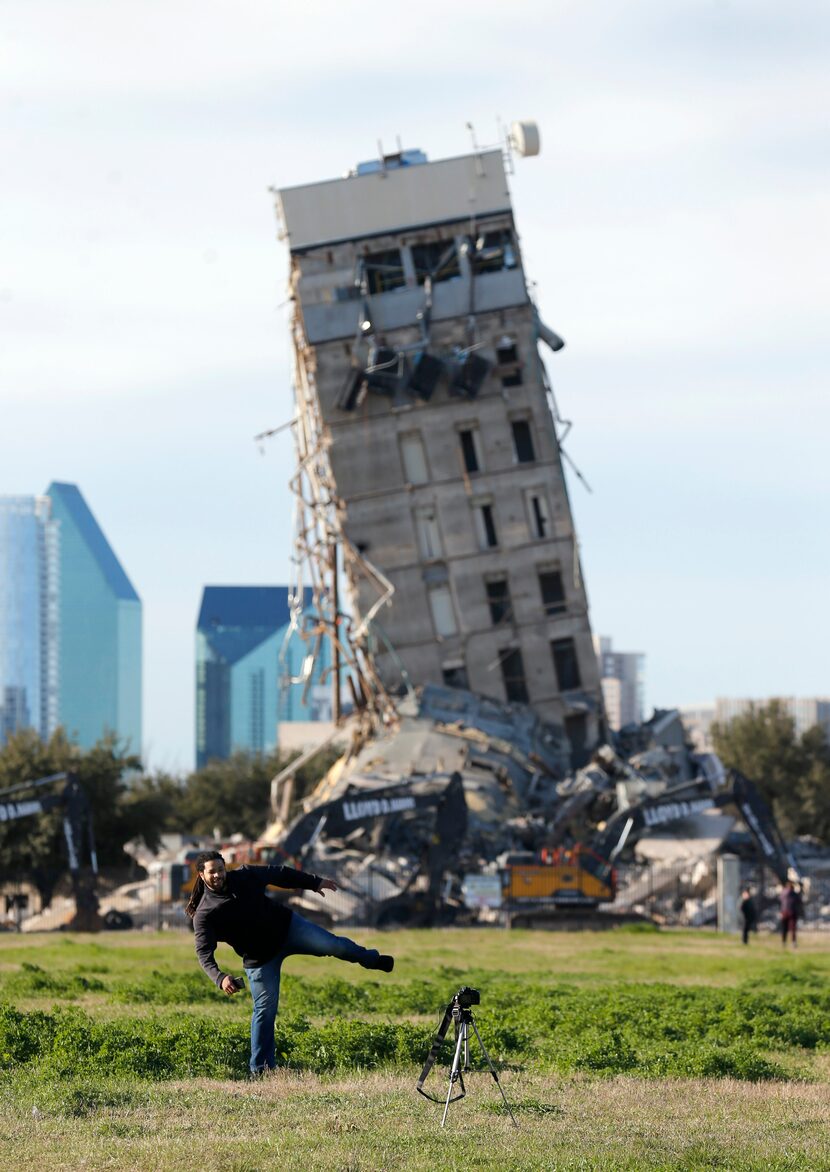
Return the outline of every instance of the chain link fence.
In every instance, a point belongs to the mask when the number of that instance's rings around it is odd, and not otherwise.
[[[714,859],[665,863],[626,864],[618,868],[618,892],[614,904],[602,905],[607,912],[644,917],[664,926],[716,927],[717,897]],[[338,928],[371,927],[376,928],[415,927],[432,921],[432,906],[426,895],[414,891],[400,897],[383,873],[367,869],[356,884],[353,874],[339,891],[322,896],[312,893],[274,894],[324,926]],[[100,912],[105,930],[189,931],[191,925],[183,910],[189,894],[178,881],[189,875],[185,865],[178,877],[169,870],[124,884],[122,876],[102,875],[99,887]],[[20,932],[68,930],[75,913],[75,904],[68,890],[60,887],[46,908],[33,884],[21,878],[0,876],[0,931]],[[758,928],[760,932],[778,930],[780,885],[772,870],[753,863],[741,862],[741,885],[752,890],[758,912]],[[830,931],[830,866],[804,866],[805,893],[802,929]],[[466,910],[455,922],[496,924],[504,921],[496,911],[480,916]],[[450,908],[444,922],[454,921]],[[337,873],[330,869],[330,877],[338,881]]]

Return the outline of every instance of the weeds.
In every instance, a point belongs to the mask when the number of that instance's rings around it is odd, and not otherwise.
[[[613,995],[579,986],[529,987],[515,981],[491,982],[491,998],[476,1018],[489,1051],[497,1062],[560,1073],[585,1072],[597,1076],[633,1074],[649,1077],[726,1077],[753,1080],[787,1077],[782,1066],[765,1055],[770,1050],[807,1051],[830,1045],[830,996],[816,989],[763,993],[754,987],[733,989],[679,988],[666,985],[627,986]],[[10,1066],[47,1064],[58,1074],[99,1069],[157,1080],[185,1077],[197,1072],[213,1077],[242,1077],[246,1072],[248,1029],[246,1020],[224,1020],[224,1011],[203,1016],[162,1012],[148,1017],[101,1020],[74,1008],[24,1012],[6,1004],[0,1008],[0,1060]],[[276,1024],[278,1064],[316,1072],[419,1064],[428,1052],[438,1016],[430,1024],[381,1019],[384,1010],[403,1009],[413,988],[375,985],[351,986],[332,980],[304,987],[301,1000],[309,1015],[290,1012],[290,1003]],[[437,991],[421,985],[416,1008],[434,1004]],[[152,977],[143,986],[157,991],[168,986]],[[171,984],[186,999],[190,983]],[[452,1038],[447,1038],[440,1061],[448,1059]],[[372,1020],[360,1020],[350,1015],[357,1009]]]

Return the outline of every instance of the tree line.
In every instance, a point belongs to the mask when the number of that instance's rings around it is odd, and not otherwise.
[[[755,706],[728,722],[713,724],[711,732],[714,748],[727,768],[735,768],[754,781],[772,809],[785,838],[810,836],[830,845],[830,746],[825,728],[817,724],[798,735],[794,719],[790,716],[782,702],[774,700],[767,704]]]
[[[26,729],[13,734],[0,750],[0,791],[40,778],[63,772],[75,773],[88,799],[92,813],[99,867],[121,869],[133,864],[123,847],[134,839],[142,839],[152,851],[157,849],[164,833],[202,834],[228,839],[233,834],[256,840],[270,820],[270,780],[298,754],[253,755],[242,752],[185,775],[142,771],[140,760],[113,737],[106,736],[90,749],[79,749],[60,728],[44,743],[34,730]],[[0,881],[25,877],[33,881],[47,903],[67,865],[62,809],[58,808],[0,823]],[[337,751],[326,748],[299,769],[295,785],[295,803],[312,788],[338,756]],[[17,802],[35,795],[35,791],[22,790],[11,797]],[[60,781],[41,792],[59,792]]]

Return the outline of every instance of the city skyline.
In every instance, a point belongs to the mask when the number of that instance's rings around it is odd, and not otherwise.
[[[594,630],[648,656],[647,711],[712,695],[825,694],[830,636],[822,619],[830,555],[817,539],[830,498],[823,439],[827,429],[826,242],[825,61],[830,13],[804,0],[792,5],[632,1],[623,6],[528,3],[508,22],[502,4],[481,0],[473,27],[464,11],[427,1],[411,21],[389,20],[390,5],[368,0],[357,23],[345,8],[251,4],[239,12],[177,0],[164,7],[165,38],[146,15],[82,0],[72,7],[12,0],[5,7],[0,134],[7,167],[0,286],[0,494],[14,495],[54,480],[81,484],[141,590],[145,623],[144,759],[150,767],[187,770],[193,763],[193,629],[205,582],[290,582],[292,448],[285,430],[257,447],[253,437],[291,419],[286,247],[278,242],[270,187],[319,181],[400,142],[437,160],[470,151],[469,121],[480,144],[495,144],[498,118],[535,118],[541,128],[541,156],[517,161],[509,183],[526,264],[542,314],[567,341],[552,370],[559,412],[574,423],[564,447],[593,492],[566,468]],[[296,48],[312,40],[314,62]]]

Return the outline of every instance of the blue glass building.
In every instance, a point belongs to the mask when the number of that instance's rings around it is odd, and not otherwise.
[[[17,729],[33,726],[45,740],[58,725],[59,645],[58,588],[59,584],[58,527],[51,517],[51,502],[47,497],[9,496],[0,498],[0,745]]]
[[[74,484],[52,483],[48,490],[53,517],[60,527],[60,582],[59,601],[60,651],[59,722],[82,747],[90,747],[107,732],[112,732],[134,752],[140,753],[142,742],[142,609],[140,599],[80,492]]]
[[[210,586],[204,588],[196,633],[196,768],[201,768],[212,759],[224,759],[237,749],[264,754],[277,748],[279,722],[331,719],[330,686],[321,679],[330,662],[329,643],[325,640],[312,670],[305,702],[303,698],[305,684],[288,684],[288,679],[301,677],[308,646],[295,630],[285,642],[290,624],[289,593],[288,587]],[[310,590],[306,591],[305,605],[310,606]]]

